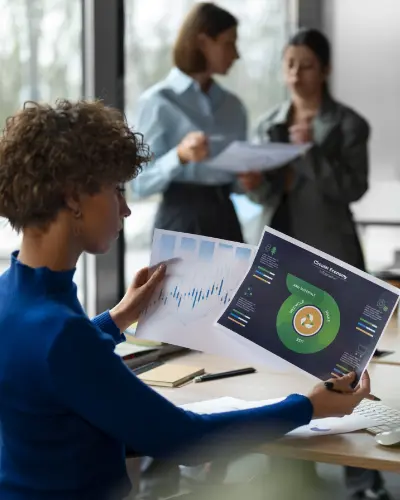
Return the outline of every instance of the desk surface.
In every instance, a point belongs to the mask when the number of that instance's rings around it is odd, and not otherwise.
[[[261,445],[261,451],[270,455],[321,462],[397,472],[400,472],[400,448],[390,448],[379,446],[373,436],[364,431],[355,433],[329,436],[320,436],[313,439],[285,438],[270,444]],[[189,383],[182,387],[173,389],[159,388],[160,393],[177,405],[221,397],[228,396],[249,400],[259,400],[280,397],[294,392],[307,393],[311,387],[310,380],[296,372],[286,373],[273,372],[265,367],[257,367],[258,371],[254,374],[197,384]],[[373,393],[381,397],[384,403],[400,409],[399,387],[400,381],[400,367],[374,364],[369,367],[373,386]],[[211,372],[242,367],[246,364],[199,353],[189,353],[170,362],[189,364],[202,367]]]

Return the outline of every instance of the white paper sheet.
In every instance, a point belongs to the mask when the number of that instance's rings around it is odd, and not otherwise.
[[[286,435],[295,437],[302,437],[306,438],[324,435],[340,434],[352,432],[374,426],[379,425],[377,421],[355,413],[354,414],[345,416],[341,418],[334,418],[314,419],[307,425],[297,428]],[[283,398],[255,401],[247,401],[230,397],[223,397],[210,400],[183,405],[181,407],[187,410],[202,414],[218,413],[259,407],[279,403]]]
[[[297,158],[305,154],[310,148],[311,144],[301,145],[296,145],[284,143],[267,143],[259,145],[253,144],[243,141],[234,141],[219,154],[205,163],[209,167],[234,173],[242,173],[250,171],[266,171],[276,169],[286,165]]]
[[[115,348],[114,352],[121,357],[124,358],[124,357],[158,349],[158,347],[144,346],[132,344],[128,342],[122,342],[118,344],[117,344]]]
[[[164,342],[212,354],[233,358],[250,363],[267,365],[281,371],[287,371],[287,364],[282,362],[279,358],[254,345],[248,347],[233,339],[230,332],[225,333],[214,326],[215,319],[219,317],[233,292],[245,274],[252,259],[254,250],[253,246],[189,234],[156,229],[154,235],[151,253],[151,266],[167,262],[167,274],[163,283],[158,287],[150,301],[147,309],[140,318],[135,335],[139,338]]]
[[[333,417],[316,420],[312,420],[308,425],[300,427],[289,433],[288,435],[296,437],[314,437],[318,435],[327,435],[348,433],[379,425],[379,423],[375,420],[356,413],[345,416],[341,418],[335,418]]]

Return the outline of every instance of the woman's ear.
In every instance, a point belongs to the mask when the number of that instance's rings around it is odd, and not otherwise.
[[[197,36],[198,47],[201,49],[204,49],[208,39],[207,35],[203,33],[199,33]]]
[[[80,199],[78,195],[74,195],[70,194],[72,195],[66,196],[65,203],[65,204],[67,208],[74,216],[78,218],[80,217],[82,213],[81,208],[81,204]]]

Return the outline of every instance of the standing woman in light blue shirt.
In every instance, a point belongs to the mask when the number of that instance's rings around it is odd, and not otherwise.
[[[214,156],[234,140],[246,140],[247,120],[245,108],[239,99],[215,82],[213,74],[225,75],[239,57],[236,45],[238,20],[230,13],[211,3],[196,3],[181,26],[173,51],[174,67],[164,80],[150,88],[141,96],[137,105],[135,127],[142,132],[154,155],[154,160],[133,183],[133,191],[142,198],[162,192],[162,201],[155,220],[155,227],[238,241],[243,241],[241,229],[230,195],[237,182],[236,175],[208,168],[204,163],[209,157]]]

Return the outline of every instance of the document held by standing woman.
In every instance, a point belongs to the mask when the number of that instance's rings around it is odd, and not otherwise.
[[[277,143],[253,144],[243,141],[234,141],[216,156],[205,163],[205,165],[211,168],[236,173],[243,173],[251,171],[264,171],[273,170],[284,166],[306,153],[310,148],[312,144],[297,145],[282,143]]]

